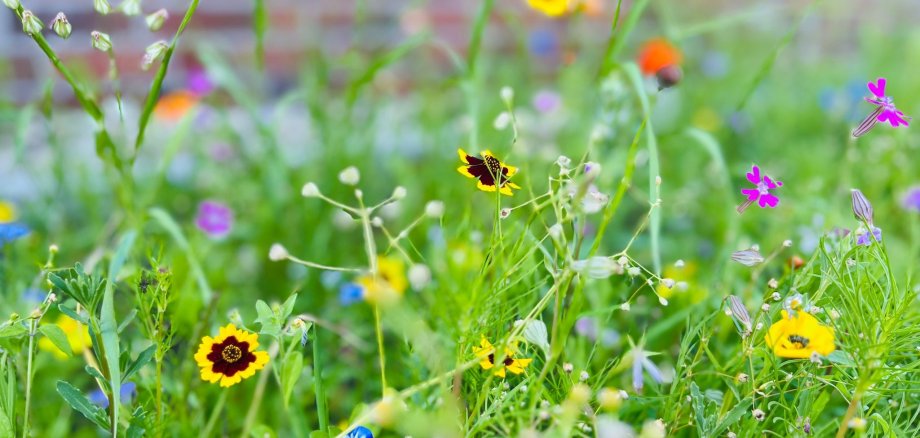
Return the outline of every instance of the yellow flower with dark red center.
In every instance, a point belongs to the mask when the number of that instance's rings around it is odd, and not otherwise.
[[[392,301],[402,296],[408,287],[405,264],[401,259],[385,256],[378,256],[377,261],[377,276],[366,275],[359,278],[355,281],[364,289],[364,299],[371,303],[380,303]]]
[[[815,317],[808,313],[800,310],[791,315],[783,309],[781,319],[772,325],[765,337],[767,345],[773,349],[775,354],[780,357],[801,359],[808,358],[815,352],[823,356],[827,356],[834,351],[834,333],[832,328],[822,325]]]
[[[506,374],[506,370],[517,375],[524,373],[526,368],[533,360],[529,358],[514,358],[515,352],[509,348],[504,348],[504,358],[501,364],[496,364],[495,347],[483,336],[478,347],[473,347],[474,354],[481,359],[480,366],[485,370],[494,369],[494,375],[504,378]]]
[[[89,333],[88,327],[73,319],[65,315],[61,315],[57,319],[54,324],[58,326],[66,335],[68,343],[73,353],[78,354],[82,352],[87,348],[92,346],[92,342]],[[50,352],[58,359],[66,359],[68,355],[56,347],[52,341],[46,337],[42,337],[38,343],[38,348]]]
[[[518,170],[516,167],[506,165],[494,156],[491,151],[486,150],[481,153],[481,158],[467,154],[463,149],[458,149],[459,156],[464,165],[457,168],[458,172],[470,178],[478,179],[477,187],[482,191],[493,192],[497,189],[502,194],[511,196],[513,194],[512,189],[520,189],[519,186],[510,181],[510,178],[516,174]]]
[[[200,369],[201,378],[211,383],[220,382],[220,387],[228,387],[254,375],[259,370],[265,366],[269,359],[268,353],[263,351],[255,351],[258,347],[258,334],[237,329],[232,323],[220,328],[218,336],[213,338],[209,336],[204,337],[194,357]]]
[[[158,118],[169,121],[176,121],[181,119],[198,104],[199,98],[194,94],[188,91],[182,90],[167,94],[160,98],[154,109],[154,113]]]
[[[570,4],[570,0],[527,0],[530,7],[541,12],[550,17],[558,17],[563,15],[569,11]]]

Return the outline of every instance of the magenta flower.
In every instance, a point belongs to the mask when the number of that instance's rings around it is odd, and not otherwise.
[[[233,221],[233,214],[231,209],[224,204],[214,201],[204,201],[199,206],[198,213],[196,217],[196,224],[198,228],[213,238],[219,238],[224,237],[230,232]]]
[[[747,197],[746,201],[737,208],[737,212],[741,213],[756,201],[761,208],[769,207],[774,208],[779,202],[779,198],[771,193],[770,190],[775,189],[782,186],[782,182],[772,179],[765,174],[761,175],[759,167],[753,164],[752,171],[746,174],[748,181],[757,187],[751,188],[741,189],[741,193]]]
[[[910,211],[920,212],[920,186],[914,186],[907,191],[902,199],[902,207],[907,210]]]
[[[892,97],[885,95],[886,79],[880,77],[874,82],[867,83],[867,87],[874,97],[864,97],[864,100],[876,106],[875,110],[861,122],[859,126],[853,130],[852,135],[857,138],[871,130],[877,122],[888,123],[893,127],[908,126],[911,118],[906,116],[895,107]]]

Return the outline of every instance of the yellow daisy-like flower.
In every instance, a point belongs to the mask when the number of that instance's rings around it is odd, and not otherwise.
[[[501,194],[510,196],[514,195],[512,189],[520,189],[520,187],[509,180],[519,171],[516,167],[507,165],[502,162],[493,155],[491,151],[485,150],[481,152],[481,158],[467,154],[463,149],[458,149],[458,154],[464,165],[457,168],[458,172],[470,178],[478,179],[477,188],[483,191],[492,192],[498,190]],[[496,185],[496,177],[499,181]]]
[[[781,319],[772,325],[765,337],[767,345],[773,349],[775,354],[780,357],[801,359],[808,358],[815,352],[823,356],[827,356],[835,350],[833,329],[823,325],[812,315],[803,311],[798,311],[791,317],[787,311],[783,310]]]
[[[68,342],[74,354],[82,353],[86,348],[91,347],[92,343],[89,332],[88,327],[65,315],[60,315],[54,323],[66,334]],[[38,345],[39,349],[51,352],[57,358],[62,360],[68,357],[66,353],[57,348],[51,340],[46,337],[42,337],[39,341]]]
[[[527,0],[530,7],[541,12],[550,17],[558,17],[568,13],[570,6],[570,0]]]
[[[6,223],[13,222],[17,216],[15,207],[10,203],[4,201],[0,201],[0,223]]]
[[[505,370],[517,375],[522,374],[532,361],[530,358],[515,358],[513,349],[506,348],[503,363],[495,365],[495,347],[483,336],[479,347],[473,347],[474,354],[481,359],[480,366],[485,370],[494,369],[494,375],[504,378],[506,374]]]
[[[408,281],[406,275],[406,270],[404,262],[399,258],[384,256],[378,256],[377,261],[377,277],[366,275],[359,278],[355,281],[364,288],[364,297],[368,302],[377,303],[388,301],[401,297],[408,288]]]
[[[211,383],[220,382],[220,387],[228,387],[254,375],[259,370],[265,366],[269,359],[268,353],[264,351],[256,351],[258,344],[258,334],[237,329],[232,323],[220,328],[218,336],[213,338],[209,336],[204,337],[194,357],[200,369],[201,378]]]

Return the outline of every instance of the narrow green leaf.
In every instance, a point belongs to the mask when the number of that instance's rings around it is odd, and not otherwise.
[[[290,296],[282,305],[282,313],[279,318],[283,321],[286,321],[293,311],[294,306],[298,295],[295,293]]]
[[[0,437],[14,437],[15,434],[12,423],[9,417],[4,410],[0,409]]]
[[[152,345],[140,353],[135,361],[133,361],[125,370],[123,380],[128,380],[148,363],[153,357],[156,351],[156,345]]]
[[[101,428],[108,430],[110,429],[109,421],[104,410],[90,402],[84,394],[78,389],[66,381],[58,381],[56,386],[58,392],[71,407],[82,414],[91,421]]]
[[[746,398],[735,405],[718,424],[716,428],[707,435],[712,436],[721,436],[722,431],[727,429],[737,422],[749,411],[751,407],[749,398]]]
[[[84,325],[88,325],[88,320],[86,317],[79,314],[74,310],[61,304],[60,303],[57,307],[60,312]]]
[[[105,359],[108,366],[111,397],[112,425],[119,425],[120,397],[120,391],[122,380],[121,370],[119,361],[120,353],[117,330],[118,324],[115,316],[114,301],[114,292],[116,279],[132,247],[136,237],[136,232],[130,230],[121,238],[115,254],[109,266],[108,277],[104,293],[101,310],[100,333]]]
[[[55,324],[46,324],[39,326],[38,330],[52,342],[57,348],[68,356],[72,356],[73,352],[69,343],[67,336],[61,328]]]
[[[129,427],[126,431],[126,436],[129,438],[140,438],[144,436],[146,432],[146,419],[147,413],[142,407],[138,406],[132,413],[132,417],[129,423]]]
[[[299,351],[295,351],[289,354],[288,354],[282,366],[281,379],[281,385],[283,393],[283,400],[286,407],[294,388],[302,373],[303,367],[303,355]]]
[[[202,303],[209,303],[213,294],[203,270],[197,258],[191,248],[179,225],[175,221],[167,211],[155,207],[149,210],[150,216],[163,228],[169,233],[177,245],[185,254],[189,262],[190,267],[202,294]]]

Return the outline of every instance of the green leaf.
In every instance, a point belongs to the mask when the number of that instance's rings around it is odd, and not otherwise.
[[[149,211],[150,216],[154,219],[168,232],[179,247],[185,254],[187,258],[191,269],[197,281],[200,290],[202,294],[202,303],[209,303],[213,294],[206,277],[198,261],[180,227],[170,215],[166,211],[159,208],[151,208]]]
[[[698,387],[695,382],[691,382],[690,385],[692,405],[696,419],[696,425],[700,436],[706,436],[706,432],[708,427],[705,415],[705,405],[704,407],[705,400]]]
[[[9,417],[3,409],[0,409],[0,437],[14,437],[15,435],[12,423]]]
[[[299,351],[295,351],[289,354],[288,354],[282,366],[281,377],[281,385],[283,393],[283,399],[285,406],[287,406],[293,390],[302,373],[303,367],[303,355]]]
[[[109,266],[108,277],[105,288],[101,310],[100,333],[105,359],[108,366],[110,387],[112,387],[110,404],[112,408],[112,421],[116,426],[119,422],[120,398],[120,390],[122,382],[122,377],[119,359],[120,353],[117,330],[118,325],[116,320],[114,306],[114,297],[115,281],[133,245],[137,232],[130,231],[121,238],[116,252]]]
[[[278,436],[271,428],[264,424],[261,424],[254,426],[249,435],[253,438],[274,438]]]
[[[73,309],[59,304],[57,307],[60,312],[84,325],[89,325],[87,318],[79,314]]]
[[[85,371],[90,375],[96,379],[103,385],[108,385],[107,381],[98,368],[90,365],[85,366]],[[105,387],[108,389],[108,386]]]
[[[721,436],[721,432],[727,429],[741,419],[751,408],[750,399],[746,398],[735,405],[718,424],[716,428],[706,435],[711,436]]]
[[[93,404],[83,395],[81,391],[66,381],[58,381],[56,386],[58,392],[71,407],[82,414],[91,421],[101,428],[108,430],[110,429],[109,421],[104,410]]]
[[[137,313],[137,309],[132,309],[131,311],[125,318],[121,323],[118,328],[118,333],[120,334],[135,318]]]
[[[129,426],[126,431],[127,438],[140,438],[144,436],[146,432],[145,425],[146,427],[146,411],[144,411],[142,407],[138,406],[132,413],[132,417],[129,423]]]
[[[140,353],[135,361],[134,361],[124,370],[124,380],[127,380],[142,369],[153,357],[156,351],[157,345],[152,345]]]
[[[17,322],[13,322],[6,325],[0,326],[0,338],[4,338],[13,337],[11,338],[20,337],[26,335],[28,331],[21,323]]]
[[[826,391],[822,391],[818,396],[813,403],[809,414],[810,418],[818,418],[823,411],[827,404],[830,398],[830,394]]]
[[[255,321],[261,325],[260,333],[277,337],[280,335],[281,328],[279,323],[277,322],[275,314],[267,303],[262,300],[257,300],[256,307],[258,317]]]
[[[41,326],[37,329],[52,342],[57,348],[68,356],[72,356],[73,352],[70,346],[67,336],[61,328],[55,324],[46,324]]]
[[[287,320],[290,315],[292,314],[295,303],[298,295],[294,293],[283,303],[282,308],[282,313],[280,316],[280,320],[283,321]]]

